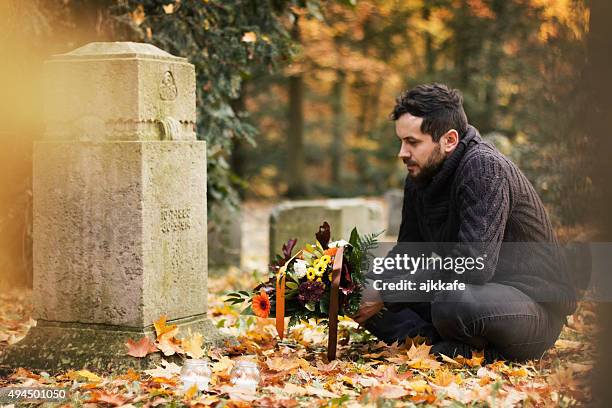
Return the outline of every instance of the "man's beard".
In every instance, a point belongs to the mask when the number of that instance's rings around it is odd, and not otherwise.
[[[422,187],[430,183],[434,176],[439,172],[443,165],[445,160],[445,156],[441,153],[440,149],[440,145],[438,143],[428,158],[425,164],[420,168],[420,172],[413,176],[409,173],[408,176],[415,184]]]

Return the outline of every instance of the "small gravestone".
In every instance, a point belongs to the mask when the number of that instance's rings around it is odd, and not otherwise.
[[[386,235],[391,236],[396,239],[398,235],[402,217],[403,197],[403,191],[399,189],[393,189],[395,190],[390,190],[385,193],[385,200],[387,207],[387,228]]]
[[[86,367],[104,369],[149,366],[160,354],[139,360],[126,355],[126,341],[155,333],[152,324],[163,314],[184,333],[189,329],[202,333],[210,344],[220,339],[207,318],[207,256],[206,145],[195,137],[195,77],[194,66],[151,45],[134,43],[92,43],[67,54],[55,56],[45,64],[48,89],[46,132],[42,141],[35,144],[33,161],[34,269],[33,295],[37,324],[22,341],[9,348],[0,358],[0,368],[26,367],[49,370]]]
[[[269,256],[272,260],[274,255],[280,252],[283,244],[292,238],[298,238],[298,247],[315,242],[315,234],[324,220],[331,225],[332,239],[349,239],[351,231],[356,226],[360,234],[379,233],[384,230],[382,215],[382,206],[378,203],[370,202],[363,199],[330,199],[328,200],[314,200],[288,201],[280,204],[273,209],[270,216]]]

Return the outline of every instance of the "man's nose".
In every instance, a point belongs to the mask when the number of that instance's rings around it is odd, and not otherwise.
[[[398,157],[402,159],[407,158],[408,160],[411,156],[409,149],[404,146],[402,146],[399,151],[398,153]]]

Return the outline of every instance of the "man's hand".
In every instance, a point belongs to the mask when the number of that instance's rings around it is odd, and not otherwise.
[[[377,313],[383,308],[384,304],[380,297],[379,293],[374,289],[370,286],[366,286],[362,295],[362,297],[359,311],[355,315],[351,316],[353,320],[360,324],[362,324]]]

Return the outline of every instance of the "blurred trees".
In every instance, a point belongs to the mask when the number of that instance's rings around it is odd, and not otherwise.
[[[325,2],[298,0],[9,0],[1,3],[2,52],[6,56],[1,79],[5,96],[1,102],[3,151],[25,160],[3,172],[7,206],[0,212],[0,232],[17,236],[8,257],[29,269],[31,203],[29,148],[31,139],[42,131],[38,93],[41,62],[53,53],[66,52],[91,41],[135,40],[153,43],[194,63],[197,71],[198,136],[208,141],[209,202],[236,204],[239,190],[248,186],[248,197],[275,198],[281,196],[378,194],[391,187],[400,186],[405,173],[395,158],[399,146],[387,116],[400,92],[421,82],[442,81],[464,92],[466,109],[471,122],[485,134],[495,133],[497,140],[506,140],[507,153],[522,167],[561,223],[581,222],[592,193],[589,163],[585,153],[592,139],[584,127],[590,104],[583,87],[589,14],[583,0],[340,0]],[[17,182],[9,175],[23,174]],[[29,81],[12,80],[25,75]]]
[[[579,82],[586,60],[586,37],[588,29],[588,11],[581,0],[449,0],[420,1],[364,0],[352,4],[344,2],[326,2],[319,12],[299,18],[301,51],[283,74],[252,85],[246,104],[261,132],[256,155],[253,149],[246,165],[252,195],[262,197],[291,194],[291,178],[303,177],[314,195],[378,194],[388,188],[400,186],[403,174],[395,159],[397,148],[392,124],[386,119],[396,96],[403,90],[423,82],[444,82],[463,91],[469,120],[484,134],[495,133],[510,141],[510,155],[525,171],[561,223],[573,223],[582,220],[591,189],[583,155],[588,139],[575,125],[585,98]],[[283,156],[293,157],[294,135],[299,125],[293,120],[285,124],[282,107],[290,108],[296,103],[284,84],[292,81],[297,71],[303,79],[305,176],[300,176],[291,160],[288,165]],[[294,9],[294,13],[305,14],[307,9]],[[279,145],[284,146],[284,152],[278,153]]]

